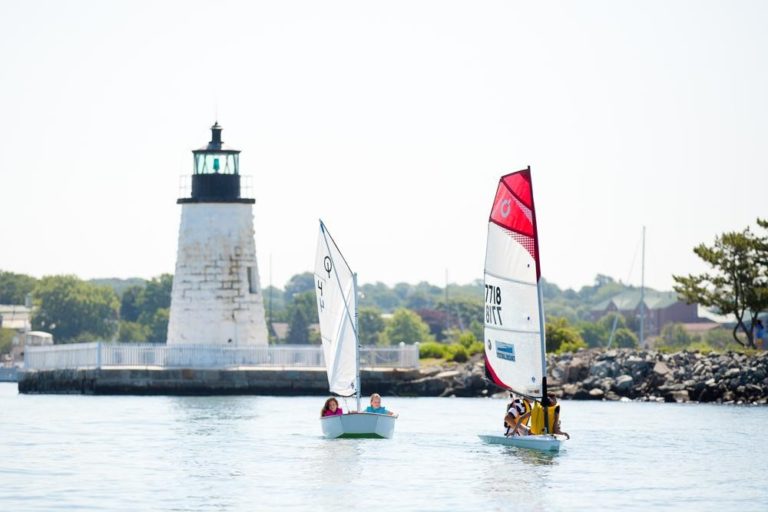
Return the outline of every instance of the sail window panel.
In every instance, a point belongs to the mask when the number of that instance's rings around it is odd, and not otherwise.
[[[487,273],[497,276],[503,276],[512,280],[528,283],[535,286],[537,282],[536,262],[529,251],[508,231],[494,224],[489,224],[488,233],[488,247],[493,250],[487,250],[485,268]]]

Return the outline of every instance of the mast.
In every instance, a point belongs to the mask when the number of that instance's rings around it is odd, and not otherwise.
[[[361,392],[360,385],[360,350],[358,324],[358,316],[356,302],[357,304],[357,273],[353,273],[353,298],[355,302],[355,312],[353,320],[355,339],[355,354],[356,376],[356,381],[355,385],[356,389],[356,409],[359,413],[360,409]]]
[[[549,433],[548,422],[548,412],[549,400],[547,394],[546,361],[546,338],[542,290],[540,281],[541,279],[541,269],[540,261],[536,261],[536,281],[537,297],[539,312],[539,335],[541,347],[542,392],[542,402],[544,417],[544,425],[545,433]],[[527,169],[530,182],[531,204],[532,221],[533,227],[535,250],[537,255],[540,255],[539,244],[539,239],[532,179],[529,165]]]
[[[642,233],[642,246],[641,269],[641,282],[640,305],[640,347],[644,348],[645,344],[644,339],[644,315],[645,311],[644,296],[644,274],[645,252],[645,226],[643,226]]]
[[[539,313],[540,336],[542,359],[541,363],[542,367],[542,402],[544,417],[544,424],[545,432],[549,434],[548,421],[548,412],[549,400],[547,395],[546,350],[546,342],[544,318],[543,297],[540,283],[537,283],[537,292],[540,315]]]

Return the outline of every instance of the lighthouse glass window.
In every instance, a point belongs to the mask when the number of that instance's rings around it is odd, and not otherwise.
[[[239,155],[230,153],[197,153],[195,156],[195,174],[239,174]]]

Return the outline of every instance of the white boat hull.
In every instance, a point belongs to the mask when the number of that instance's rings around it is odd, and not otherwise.
[[[490,444],[497,444],[538,450],[552,452],[558,452],[560,448],[561,440],[552,435],[542,435],[512,436],[508,437],[503,435],[478,435],[483,442]]]
[[[389,439],[393,437],[396,417],[387,415],[368,413],[354,413],[335,416],[329,416],[321,418],[321,424],[324,437],[329,439],[336,438],[382,438]]]

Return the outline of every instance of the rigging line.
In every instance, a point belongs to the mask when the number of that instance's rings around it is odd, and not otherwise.
[[[635,249],[629,271],[625,283],[629,284],[634,267],[637,257],[638,252],[642,238],[637,243]],[[614,320],[612,326],[611,332],[609,338],[606,348],[610,348],[614,337],[619,317],[618,311],[615,317],[614,315]]]

